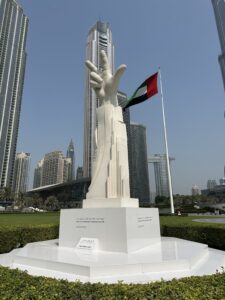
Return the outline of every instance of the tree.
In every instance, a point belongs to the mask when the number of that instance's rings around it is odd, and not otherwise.
[[[42,198],[40,197],[36,197],[34,194],[34,197],[28,197],[30,196],[25,197],[24,202],[26,207],[42,208],[43,208],[44,204],[44,202]]]
[[[155,203],[157,204],[161,204],[165,205],[169,204],[169,198],[165,197],[166,196],[161,196],[157,195],[155,199]]]
[[[46,200],[44,204],[45,208],[49,211],[51,211],[58,210],[59,208],[59,203],[58,199],[54,196],[49,196]]]
[[[24,193],[20,192],[19,192],[18,196],[17,196],[15,204],[20,208],[23,208],[25,204],[25,200]]]

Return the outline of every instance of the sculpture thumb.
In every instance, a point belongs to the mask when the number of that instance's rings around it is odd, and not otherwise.
[[[119,66],[115,74],[114,75],[114,86],[117,90],[117,88],[119,84],[120,79],[126,69],[126,65],[124,64],[123,64]]]

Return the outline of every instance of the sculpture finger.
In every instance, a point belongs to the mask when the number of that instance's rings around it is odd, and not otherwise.
[[[100,89],[101,88],[101,84],[95,81],[91,80],[90,79],[90,83],[91,87],[95,89],[95,88]]]
[[[95,72],[91,72],[90,75],[91,79],[99,83],[102,83],[103,79],[96,73]]]
[[[85,63],[89,70],[95,72],[99,71],[98,70],[97,68],[93,63],[88,60],[85,62]]]
[[[110,69],[107,56],[104,50],[100,50],[102,51],[100,53],[103,67],[103,71],[108,71]]]
[[[117,87],[119,83],[119,81],[122,75],[126,69],[126,65],[124,64],[123,64],[119,66],[115,74],[114,75],[114,84],[116,88],[117,88]]]

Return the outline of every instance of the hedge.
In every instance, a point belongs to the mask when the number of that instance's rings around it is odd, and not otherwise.
[[[43,299],[50,300],[55,299],[92,300],[145,300],[156,299],[165,300],[172,299],[187,300],[196,299],[200,300],[225,299],[225,274],[222,273],[209,276],[184,278],[179,280],[175,279],[166,282],[162,281],[144,284],[126,284],[119,282],[116,284],[106,284],[96,283],[94,284],[77,282],[68,282],[64,280],[58,280],[42,277],[37,277],[31,276],[24,272],[17,270],[11,270],[4,267],[0,267],[0,299],[4,300],[8,299],[13,300],[31,299],[30,300]]]
[[[187,226],[188,225],[184,225],[180,224],[182,225],[161,225],[161,235],[164,236],[175,237],[179,238],[193,241],[206,244],[210,247],[222,250],[225,250],[225,227],[214,226],[198,224],[196,226],[195,224]]]
[[[8,226],[0,227],[0,253],[5,253],[10,251],[15,248],[25,246],[27,243],[59,238],[58,237],[59,229],[59,225],[32,225],[28,226],[21,226],[23,227],[17,226],[11,226],[13,227]]]
[[[198,242],[208,244],[208,246],[214,248],[219,249],[225,251],[225,226],[221,226],[216,224],[211,225],[196,223],[192,222],[192,224],[165,224],[165,223],[161,225],[161,235],[166,236],[175,237]],[[0,253],[5,253],[10,251],[15,248],[24,246],[28,243],[58,238],[59,225],[51,224],[46,225],[12,226],[6,226],[0,227]]]

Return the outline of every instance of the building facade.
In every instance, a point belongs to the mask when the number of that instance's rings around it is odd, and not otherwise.
[[[215,189],[214,188],[217,184],[216,180],[212,179],[214,180],[210,179],[207,181],[207,189],[211,190]]]
[[[92,165],[95,158],[96,147],[95,142],[95,130],[97,125],[96,120],[96,110],[101,104],[96,96],[94,91],[90,85],[90,72],[86,67],[85,99],[84,116],[84,148],[83,159],[84,177],[91,177],[92,171]],[[112,40],[112,33],[109,27],[109,24],[98,21],[89,31],[87,39],[86,52],[86,60],[88,60],[95,64],[97,68],[101,71],[102,67],[100,59],[100,51],[104,50],[107,55],[110,67],[112,72],[114,72],[114,48]]]
[[[225,0],[212,0],[212,5],[213,5],[216,23],[219,37],[221,48],[221,53],[218,58],[222,74],[222,75],[224,86],[225,89]]]
[[[18,197],[20,193],[24,193],[27,191],[28,187],[29,170],[30,160],[30,153],[26,153],[22,152],[16,154],[15,165],[14,172],[13,187],[13,191],[15,194],[16,199]]]
[[[68,182],[62,183],[49,186],[45,186],[34,189],[27,192],[27,196],[32,196],[37,195],[45,201],[49,196],[55,196],[59,202],[60,208],[81,208],[82,206],[83,199],[87,198],[86,197],[86,194],[91,181],[90,178],[83,178],[79,180],[75,180]]]
[[[75,154],[74,145],[72,139],[71,140],[69,146],[68,146],[66,158],[70,159],[70,166],[68,166],[68,181],[71,181],[75,179]]]
[[[42,181],[41,179],[42,186],[50,185],[55,184],[62,183],[64,178],[64,157],[62,152],[60,151],[54,151],[49,153],[45,154],[42,168]]]
[[[77,169],[76,176],[76,180],[82,179],[83,177],[83,167],[79,166]]]
[[[225,185],[225,177],[224,177],[220,179],[219,178],[220,185]]]
[[[33,184],[33,188],[37,188],[41,186],[42,186],[42,171],[43,163],[44,159],[43,159],[39,161],[34,171],[34,177]]]
[[[149,183],[148,164],[147,152],[146,133],[146,127],[140,124],[130,123],[130,159],[132,163],[130,170],[130,190],[132,198],[138,198],[141,206],[146,204],[147,206],[150,202],[150,194]]]
[[[60,183],[71,181],[72,166],[72,162],[71,158],[65,158],[62,152],[63,151],[52,151],[54,152],[47,153],[42,160],[38,162],[37,166],[35,169],[34,173],[34,177],[33,188],[38,188],[38,187],[51,185],[58,184],[62,184]]]
[[[28,19],[24,14],[22,9],[15,0],[1,0],[0,3],[0,187],[12,187],[14,166],[16,151],[20,114],[26,60],[26,53],[25,49],[28,24]]]
[[[199,187],[195,184],[192,188],[192,190],[191,188],[192,196],[196,196],[201,194],[201,191]]]
[[[168,172],[167,167],[166,154],[160,155],[162,154],[155,154],[155,155],[149,158],[148,161],[149,163],[153,163],[154,167],[155,178],[156,192],[156,196],[161,196],[168,197],[170,196],[169,189],[169,183]],[[175,160],[175,158],[170,157],[169,160],[171,164],[171,161]]]
[[[72,179],[73,174],[73,170],[72,159],[67,157],[65,159],[64,157],[64,162],[63,177],[63,182],[68,182],[74,180]]]

